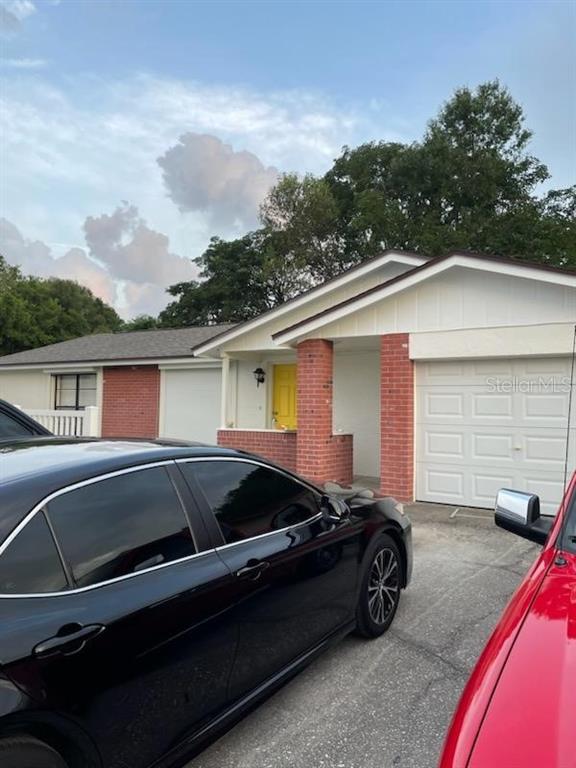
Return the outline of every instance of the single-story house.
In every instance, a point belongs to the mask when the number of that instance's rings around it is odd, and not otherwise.
[[[544,512],[553,512],[561,495],[564,473],[572,346],[576,316],[576,272],[501,257],[455,252],[433,259],[411,252],[387,251],[255,319],[235,326],[152,331],[89,337],[0,358],[0,397],[18,402],[23,408],[82,406],[85,374],[94,375],[95,403],[101,410],[101,434],[158,435],[207,441],[258,452],[317,481],[350,482],[354,476],[378,478],[382,491],[400,498],[483,507],[492,506],[497,489],[510,486],[541,494]],[[62,391],[73,383],[61,375],[76,376],[75,397]],[[569,465],[576,466],[574,426]]]
[[[0,398],[15,404],[40,420],[55,431],[84,409],[93,409],[97,415],[95,427],[89,434],[106,437],[115,436],[151,438],[167,436],[216,443],[219,422],[221,391],[221,364],[219,360],[201,359],[193,357],[193,347],[232,327],[227,325],[204,327],[95,334],[22,352],[0,357]],[[50,422],[43,419],[47,414],[51,415]]]

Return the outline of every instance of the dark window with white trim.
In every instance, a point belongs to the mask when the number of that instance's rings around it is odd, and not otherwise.
[[[96,391],[97,379],[96,374],[90,373],[85,374],[63,374],[55,376],[55,409],[82,409],[88,406],[95,406],[97,394]]]

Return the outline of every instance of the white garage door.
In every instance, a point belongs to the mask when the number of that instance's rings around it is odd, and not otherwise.
[[[417,365],[416,460],[416,496],[421,500],[492,508],[498,488],[507,487],[539,494],[544,514],[554,514],[562,494],[568,408],[570,363],[568,358],[529,358],[516,360],[421,363]],[[576,467],[576,430],[572,426],[570,468]]]
[[[220,417],[221,383],[221,368],[197,368],[185,370],[163,371],[163,418],[161,422],[161,436],[196,441],[211,444],[216,443]]]

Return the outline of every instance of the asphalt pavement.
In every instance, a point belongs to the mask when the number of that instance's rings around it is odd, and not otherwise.
[[[512,593],[538,552],[537,546],[494,527],[492,514],[486,511],[421,504],[406,506],[414,525],[415,564],[412,584],[403,594],[394,624],[386,635],[372,642],[350,636],[334,647],[188,764],[188,768],[435,768],[445,733],[467,677]]]

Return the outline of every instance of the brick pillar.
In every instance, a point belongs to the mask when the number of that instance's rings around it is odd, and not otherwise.
[[[403,501],[411,501],[414,497],[414,374],[413,363],[409,358],[409,334],[389,334],[381,336],[381,492]]]
[[[332,435],[333,394],[333,342],[320,339],[302,341],[298,346],[297,359],[297,472],[312,481],[321,484],[329,480],[347,485],[352,482],[352,435]]]
[[[333,367],[333,342],[321,339],[313,339],[299,343],[297,351],[297,465],[298,472],[313,481],[320,482],[327,480],[327,475],[332,433]]]

